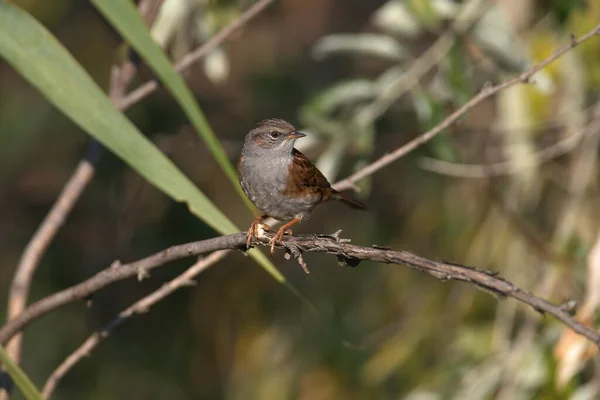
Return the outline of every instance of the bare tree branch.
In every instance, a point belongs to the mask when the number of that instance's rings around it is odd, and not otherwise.
[[[32,280],[38,265],[44,253],[85,189],[95,174],[95,165],[99,159],[103,149],[93,138],[88,145],[88,153],[79,163],[51,209],[38,228],[27,245],[17,267],[9,290],[7,320],[11,320],[17,316],[25,309]],[[120,102],[136,72],[136,67],[132,62],[128,61],[120,65],[115,64],[111,69],[109,92],[109,97],[115,106]],[[149,25],[153,22],[164,0],[142,0],[139,5],[139,10],[145,22]],[[7,344],[7,352],[17,364],[21,361],[22,335],[17,335]],[[0,390],[0,400],[6,400],[10,396],[7,391]]]
[[[439,124],[430,130],[390,153],[385,155],[348,177],[338,182],[334,187],[338,190],[353,189],[356,182],[370,175],[391,163],[432,139],[457,121],[469,111],[481,103],[488,98],[509,87],[521,83],[529,83],[531,79],[535,74],[570,50],[591,38],[600,34],[600,24],[589,32],[577,39],[573,37],[569,43],[538,64],[526,71],[512,78],[495,85],[485,86],[479,93],[457,110],[451,114]]]
[[[87,339],[72,353],[65,359],[49,377],[44,385],[42,393],[44,398],[50,398],[60,380],[82,359],[90,354],[93,349],[119,326],[132,316],[146,312],[155,304],[180,288],[192,285],[195,283],[193,279],[204,270],[225,257],[228,252],[227,250],[221,250],[213,253],[206,257],[199,260],[180,275],[164,285],[159,289],[142,298],[126,309],[119,313],[118,317],[112,321],[104,328]]]
[[[517,173],[517,168],[514,163],[507,161],[480,165],[476,164],[464,164],[447,162],[442,160],[430,158],[423,158],[419,163],[422,168],[429,171],[450,176],[466,178],[480,178],[495,177]],[[592,121],[578,131],[543,149],[538,151],[531,159],[529,164],[519,165],[518,168],[533,168],[566,154],[577,148],[583,141],[586,136],[600,134],[599,129],[599,125],[600,103],[594,106],[592,111],[593,117]]]
[[[426,259],[405,251],[396,251],[374,246],[369,248],[353,245],[335,235],[306,235],[294,237],[287,237],[277,246],[286,249],[294,248],[302,252],[323,252],[337,256],[339,265],[356,266],[360,261],[367,260],[383,263],[407,265],[442,280],[456,280],[469,283],[503,297],[511,297],[528,305],[540,312],[550,314],[600,347],[600,334],[572,318],[567,307],[558,306],[518,288],[510,282],[497,276],[495,273],[457,264]],[[125,264],[116,261],[109,267],[90,278],[76,285],[47,297],[33,304],[20,315],[0,329],[0,343],[4,343],[33,320],[63,305],[83,299],[112,283],[135,276],[143,276],[153,269],[175,260],[220,250],[245,249],[246,233],[238,233],[172,247],[136,262]],[[261,236],[258,244],[265,245],[273,235],[268,233]]]
[[[20,314],[25,308],[32,279],[39,263],[45,251],[87,186],[93,178],[95,171],[95,162],[87,157],[82,159],[65,185],[63,190],[49,212],[36,231],[27,245],[16,270],[9,292],[7,320],[11,320]],[[156,82],[148,82],[144,87],[154,86],[150,91],[135,99],[135,95],[139,96],[141,88],[125,97],[125,92],[136,72],[136,68],[133,62],[126,62],[122,65],[112,66],[109,90],[109,97],[116,107],[124,109],[138,101],[156,89]],[[177,66],[178,71],[188,68],[194,63],[206,56],[212,49],[220,44],[234,32],[267,7],[273,0],[261,0],[249,8],[236,20],[222,30],[208,41],[182,59]],[[140,12],[145,22],[150,25],[156,17],[161,5],[164,0],[142,0],[139,5]],[[10,356],[18,363],[20,359],[21,336],[17,335],[7,346],[7,350]],[[92,140],[90,146],[92,152],[101,153],[96,142]],[[92,159],[98,160],[100,155],[96,154]],[[0,389],[0,400],[3,400],[3,394]]]
[[[259,0],[245,11],[239,18],[235,20],[225,27],[200,47],[186,55],[176,64],[175,68],[177,72],[182,72],[207,55],[233,34],[237,30],[246,24],[276,0]],[[124,110],[137,103],[158,89],[159,85],[157,81],[153,80],[143,84],[129,94],[119,103],[118,108]]]
[[[295,248],[304,251],[323,251],[335,254],[349,264],[364,259],[389,263],[405,263],[442,279],[463,280],[526,303],[538,310],[550,313],[577,332],[583,335],[598,345],[600,341],[596,332],[574,320],[566,310],[520,290],[510,283],[483,271],[446,263],[439,263],[413,256],[412,262],[405,252],[395,252],[379,249],[362,248],[333,241],[326,246],[323,242],[327,239],[322,238],[290,238],[285,240],[289,249]],[[161,265],[170,260],[186,256],[174,251],[183,246],[177,246],[143,260],[123,266],[115,265],[80,284],[35,303],[22,313],[13,311],[17,316],[0,330],[0,342],[4,343],[16,334],[30,321],[60,306],[82,298],[113,282]],[[370,175],[435,137],[473,108],[491,96],[512,85],[529,82],[534,74],[565,53],[600,32],[600,24],[593,30],[577,39],[573,38],[571,42],[534,67],[513,78],[496,85],[484,87],[481,92],[435,127],[429,131],[336,184],[336,189],[341,190],[354,187],[355,182]],[[72,204],[65,203],[57,218],[49,214],[45,221],[51,220],[48,227],[40,226],[37,232],[47,232],[33,237],[31,247],[33,256],[28,256],[29,271],[23,266],[25,272],[17,272],[11,291],[11,308],[17,310],[12,304],[21,302],[24,308],[32,276],[42,254],[87,183],[82,179],[78,191],[71,192]],[[178,72],[201,58],[275,0],[260,0],[247,10],[242,16],[216,35],[211,40],[182,60],[177,66]],[[157,82],[148,82],[123,99],[124,90],[113,100],[118,107],[123,109],[137,102],[158,88]],[[205,249],[197,254],[223,249],[241,248],[232,235],[196,243],[196,245],[213,246],[212,250]],[[88,178],[88,183],[93,175],[93,168]],[[61,196],[54,207],[62,201]],[[175,255],[169,253],[173,249]],[[40,241],[33,244],[36,239]]]
[[[85,189],[95,174],[95,163],[100,157],[84,157],[80,162],[66,184],[53,206],[28,243],[17,267],[9,290],[7,320],[11,320],[20,314],[25,308],[32,280],[41,259],[50,243],[64,222]],[[116,105],[121,101],[136,71],[135,65],[129,61],[121,64],[112,65],[109,89],[109,97],[112,103]],[[143,0],[138,7],[145,21],[149,23],[154,19],[163,0]],[[7,346],[7,353],[19,364],[21,352],[22,339],[21,335],[16,335]],[[89,146],[93,152],[96,148],[96,144],[92,141]],[[2,395],[0,391],[0,400],[2,400]]]
[[[94,174],[94,167],[86,160],[81,160],[74,173],[60,195],[58,200],[53,206],[26,247],[16,270],[9,290],[7,320],[11,320],[17,317],[25,309],[32,279],[42,255],[69,213],[83,190]],[[7,346],[7,352],[16,363],[20,361],[21,335],[17,335]]]
[[[459,37],[471,28],[472,26],[490,6],[481,0],[469,0],[462,3],[451,27],[439,36],[432,45],[419,56],[399,78],[392,82],[369,104],[357,113],[354,119],[359,126],[367,126],[386,112],[390,106],[407,92],[418,85],[422,77],[441,62],[447,55]]]

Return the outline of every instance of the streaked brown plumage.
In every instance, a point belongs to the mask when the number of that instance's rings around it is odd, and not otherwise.
[[[263,214],[254,221],[249,230],[247,244],[249,248],[252,237],[256,235],[256,230],[262,219],[268,216],[283,221],[289,221],[280,228],[270,243],[272,254],[276,242],[280,240],[286,230],[306,217],[316,205],[329,200],[339,200],[352,208],[364,210],[364,205],[348,196],[333,189],[327,180],[305,155],[293,147],[295,140],[306,135],[296,131],[292,125],[282,119],[267,119],[259,123],[247,134],[238,166],[241,185],[246,195]]]

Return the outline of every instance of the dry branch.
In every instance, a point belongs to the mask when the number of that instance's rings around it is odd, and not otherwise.
[[[355,246],[340,242],[330,237],[288,237],[284,243],[293,254],[292,248],[303,252],[317,251],[335,254],[345,264],[352,265],[362,260],[371,260],[385,263],[406,264],[439,278],[466,281],[499,294],[514,298],[540,311],[549,313],[600,347],[600,334],[573,319],[566,308],[557,306],[521,290],[510,283],[488,272],[463,266],[424,259],[405,252]],[[237,234],[174,247],[135,263],[124,265],[116,264],[80,284],[50,296],[33,304],[22,313],[10,312],[18,315],[0,330],[0,343],[4,343],[20,331],[31,321],[65,304],[81,299],[111,283],[162,265],[172,260],[222,249],[242,249],[244,234]],[[577,39],[573,38],[568,44],[534,67],[513,78],[496,85],[486,87],[477,95],[434,128],[391,153],[384,156],[347,178],[337,183],[335,187],[340,190],[354,187],[355,182],[370,175],[435,137],[483,101],[502,90],[520,83],[528,83],[534,74],[574,47],[600,33],[600,24],[590,32]],[[205,55],[275,0],[260,0],[251,7],[237,20],[225,28],[200,48],[189,55],[176,67],[179,72]],[[157,82],[149,82],[123,98],[123,92],[113,98],[119,108],[124,109],[137,102],[158,88]],[[31,277],[45,248],[68,213],[67,208],[50,226],[50,234],[46,234],[44,246],[37,246]],[[30,278],[24,285],[20,283],[13,285],[20,292],[12,297],[21,299],[25,305]],[[56,204],[62,201],[61,196]],[[74,201],[80,196],[76,194]]]
[[[7,316],[8,320],[14,319],[25,309],[32,280],[43,254],[79,199],[81,195],[95,174],[95,163],[92,159],[97,161],[100,157],[84,157],[79,163],[56,201],[28,243],[16,269],[9,291]],[[111,69],[109,96],[113,104],[118,105],[125,94],[128,86],[135,74],[137,68],[130,61],[125,63],[113,65]],[[161,4],[165,0],[145,0],[140,2],[139,8],[145,21],[150,24],[155,17]],[[7,352],[14,361],[19,363],[21,354],[22,337],[18,334],[7,346]],[[93,139],[89,145],[91,152],[95,151],[97,143]],[[0,392],[0,400],[8,396]]]
[[[49,212],[36,231],[27,245],[15,272],[9,292],[7,316],[8,321],[15,318],[25,309],[32,280],[43,254],[87,186],[91,181],[95,173],[95,163],[86,156],[80,162]],[[127,62],[122,65],[114,65],[111,70],[109,97],[116,107],[122,110],[134,104],[155,90],[159,86],[153,81],[149,82],[126,97],[126,90],[135,74],[136,70],[135,63]],[[224,28],[204,44],[187,55],[176,67],[178,71],[184,70],[207,55],[210,51],[228,38],[234,32],[257,15],[275,0],[260,0],[245,11],[240,17]],[[144,0],[139,3],[139,10],[145,22],[151,26],[164,0]],[[21,349],[21,337],[17,336],[7,345],[7,350],[10,356],[18,363],[20,359]],[[97,143],[93,139],[90,144],[92,152],[98,152]],[[0,400],[4,400],[5,396],[0,389]],[[100,156],[96,155],[93,159],[98,160]]]
[[[139,300],[129,307],[119,313],[116,319],[110,322],[106,327],[92,335],[87,339],[73,352],[52,372],[44,385],[42,392],[42,396],[47,399],[51,396],[60,380],[82,359],[90,354],[93,349],[102,341],[111,334],[114,329],[115,329],[132,316],[146,312],[155,304],[171,294],[180,288],[190,285],[194,283],[193,279],[205,269],[209,267],[224,257],[229,252],[226,250],[215,252],[206,257],[199,260],[184,272],[172,280],[153,292]]]
[[[420,271],[425,272],[441,280],[456,280],[469,283],[503,297],[511,297],[530,306],[540,312],[550,314],[600,347],[600,334],[577,321],[570,315],[570,309],[557,305],[524,291],[505,279],[498,277],[496,273],[452,263],[436,261],[417,256],[409,252],[392,250],[379,247],[363,247],[350,244],[336,236],[326,235],[305,235],[307,236],[287,237],[278,247],[286,249],[292,247],[304,252],[322,252],[335,255],[340,265],[357,266],[361,261],[366,260],[382,263],[407,265]],[[220,250],[241,250],[245,248],[246,233],[239,233],[171,247],[153,255],[133,263],[123,264],[117,261],[109,267],[83,282],[47,297],[33,304],[18,317],[0,329],[0,343],[4,343],[35,319],[66,304],[84,299],[110,284],[128,278],[145,274],[150,270],[176,260]],[[264,245],[273,235],[269,233],[262,236],[259,244]]]
[[[534,75],[542,69],[575,47],[591,38],[600,34],[600,25],[597,25],[594,29],[582,36],[576,39],[572,37],[568,44],[564,46],[542,61],[533,67],[514,77],[495,85],[486,85],[479,93],[433,128],[390,153],[383,156],[374,162],[361,169],[352,175],[338,182],[334,186],[337,190],[354,189],[356,182],[372,174],[388,165],[432,139],[456,122],[469,111],[490,97],[507,88],[522,83],[530,83]]]
[[[225,27],[200,47],[194,50],[182,58],[175,67],[177,72],[182,72],[206,56],[239,29],[260,13],[276,0],[260,0],[247,9],[240,17]],[[158,89],[159,85],[157,81],[153,80],[143,84],[129,94],[119,103],[118,108],[124,110],[137,103]]]

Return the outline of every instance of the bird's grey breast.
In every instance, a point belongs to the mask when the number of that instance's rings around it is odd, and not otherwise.
[[[275,218],[282,218],[287,217],[278,213],[278,204],[281,200],[281,193],[285,191],[287,185],[289,166],[292,160],[291,157],[263,157],[247,154],[242,157],[239,167],[241,178],[241,184],[244,191],[253,204],[263,212]]]

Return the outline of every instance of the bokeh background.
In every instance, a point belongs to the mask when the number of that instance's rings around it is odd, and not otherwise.
[[[318,316],[247,257],[236,252],[198,276],[197,286],[184,288],[122,326],[67,375],[56,390],[55,399],[592,399],[600,397],[600,367],[594,348],[551,318],[542,316],[512,300],[501,301],[466,284],[443,283],[406,267],[363,263],[357,268],[341,268],[332,256],[313,254],[304,256],[312,274],[306,275],[295,261],[285,261],[279,252],[274,263],[318,310]],[[600,22],[600,1],[470,0],[278,0],[224,44],[184,74],[231,160],[237,160],[245,134],[259,119],[284,117],[310,136],[297,144],[335,182],[436,125],[490,82],[496,83],[528,68]],[[433,259],[442,259],[494,270],[518,286],[559,304],[571,299],[579,302],[578,319],[594,326],[599,287],[600,255],[591,250],[600,245],[600,202],[598,162],[600,131],[600,36],[571,51],[534,77],[532,84],[514,86],[483,103],[440,136],[357,184],[370,212],[362,214],[334,204],[324,205],[294,231],[301,233],[331,233],[340,229],[355,245],[385,244]],[[31,302],[86,279],[115,260],[134,261],[172,245],[216,236],[215,232],[107,153],[98,164],[96,176],[51,244],[35,276],[30,298]],[[4,321],[8,288],[22,251],[85,152],[89,137],[53,107],[13,69],[0,60],[0,319]],[[152,271],[151,278],[138,283],[133,279],[111,285],[85,302],[68,305],[32,323],[25,329],[22,366],[38,385],[85,338],[111,321],[124,308],[184,270],[194,260],[186,260]],[[127,111],[127,116],[199,186],[239,227],[246,228],[253,218],[169,94],[160,90]],[[110,66],[123,55],[121,38],[88,2],[72,0],[14,0],[54,33],[101,87],[108,88]],[[166,0],[172,12],[160,14],[153,33],[176,61],[215,33],[253,3],[247,0]],[[143,65],[131,88],[154,77]]]

